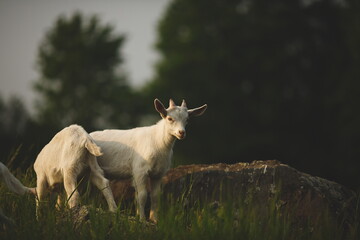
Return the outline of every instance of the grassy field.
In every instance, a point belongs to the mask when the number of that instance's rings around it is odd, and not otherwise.
[[[159,214],[159,221],[157,225],[139,221],[135,216],[133,208],[119,207],[117,214],[108,213],[105,201],[98,195],[94,196],[86,194],[82,198],[83,204],[87,206],[89,213],[85,221],[80,222],[74,221],[73,212],[66,209],[57,210],[53,207],[44,207],[43,215],[38,220],[35,215],[35,201],[33,196],[19,196],[9,192],[4,186],[0,186],[0,207],[6,215],[14,220],[16,226],[0,226],[0,239],[52,239],[72,239],[76,240],[87,239],[170,239],[243,239],[262,240],[271,239],[282,240],[301,239],[312,240],[325,239],[329,240],[360,239],[358,220],[350,225],[344,223],[331,221],[325,212],[317,221],[308,220],[300,226],[297,221],[291,214],[279,211],[274,200],[264,204],[268,205],[266,212],[260,211],[258,207],[250,203],[236,204],[242,207],[233,208],[234,203],[230,202],[222,204],[213,204],[198,206],[185,207],[182,200],[162,202]],[[35,176],[31,169],[26,173],[14,173],[25,185],[35,186]],[[358,211],[355,215],[359,216]]]

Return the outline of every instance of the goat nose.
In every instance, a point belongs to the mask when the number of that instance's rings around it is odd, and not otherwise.
[[[184,136],[185,134],[185,130],[179,130],[178,132],[180,136]]]

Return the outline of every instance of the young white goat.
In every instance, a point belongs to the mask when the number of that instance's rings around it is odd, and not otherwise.
[[[172,150],[175,140],[185,138],[185,127],[189,118],[202,115],[205,111],[208,105],[204,105],[198,108],[188,110],[184,100],[181,106],[176,106],[172,99],[168,109],[157,99],[154,100],[155,109],[160,113],[162,119],[157,124],[146,127],[141,127],[128,130],[108,130],[92,132],[90,134],[103,151],[103,155],[98,157],[99,166],[104,170],[106,176],[113,179],[130,178],[132,176],[138,204],[138,213],[141,219],[145,219],[145,214],[144,209],[147,197],[147,183],[150,179],[150,195],[151,201],[150,220],[157,222],[157,214],[158,194],[160,190],[161,179],[170,167],[170,163],[173,151]]]
[[[75,125],[71,125],[58,132],[53,138],[40,152],[34,164],[34,168],[37,176],[37,207],[39,207],[39,202],[42,201],[48,190],[59,184],[64,183],[64,187],[67,194],[69,208],[72,208],[78,204],[80,195],[77,189],[77,180],[80,174],[88,168],[90,169],[90,180],[103,194],[107,201],[110,211],[116,211],[116,205],[108,181],[104,176],[103,171],[98,165],[96,157],[102,155],[100,147],[95,144],[90,136],[81,126]],[[58,203],[62,202],[60,196],[58,196]]]
[[[4,164],[0,162],[0,179],[5,185],[11,191],[20,195],[24,195],[26,193],[31,193],[35,194],[35,189],[33,188],[29,188],[23,185],[9,170]]]
[[[35,189],[33,188],[29,188],[23,185],[16,177],[12,175],[8,168],[2,163],[0,161],[0,179],[10,191],[20,195],[23,195],[27,193],[31,193],[35,195]],[[13,224],[13,220],[12,219],[5,216],[0,209],[0,223],[4,223],[12,225]]]

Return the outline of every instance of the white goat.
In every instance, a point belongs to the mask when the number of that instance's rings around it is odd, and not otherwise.
[[[110,130],[98,131],[90,133],[97,145],[100,146],[104,154],[98,157],[98,162],[100,166],[104,171],[106,176],[113,179],[128,178],[132,176],[138,204],[138,213],[141,219],[145,219],[145,213],[144,209],[147,197],[147,183],[150,179],[150,195],[151,201],[150,220],[157,222],[157,214],[158,194],[160,190],[161,179],[170,167],[170,163],[173,151],[172,150],[176,138],[180,140],[186,136],[185,127],[189,118],[195,116],[200,116],[206,111],[207,104],[195,109],[188,110],[184,100],[181,106],[176,106],[174,102],[170,98],[170,105],[168,109],[157,99],[154,100],[155,108],[160,114],[162,118],[157,124],[146,127],[141,127],[128,130]]]
[[[33,188],[29,188],[23,185],[16,177],[12,175],[8,168],[2,163],[0,161],[0,180],[5,183],[5,186],[11,191],[20,195],[24,195],[26,193],[31,193],[35,194],[35,189]]]
[[[35,194],[35,189],[33,188],[29,188],[23,185],[16,177],[12,175],[8,168],[2,163],[0,161],[0,181],[2,181],[9,190],[20,195],[25,195],[23,194],[30,193]],[[0,208],[0,224],[1,222],[9,224],[13,224],[13,220],[9,218],[4,215]]]
[[[110,211],[116,211],[116,204],[109,186],[109,182],[104,176],[103,171],[98,165],[96,157],[102,155],[100,147],[95,144],[90,136],[81,126],[75,125],[71,125],[58,132],[53,138],[40,152],[34,164],[34,168],[37,175],[37,207],[39,207],[39,202],[42,201],[49,188],[53,188],[57,185],[63,182],[65,190],[67,194],[69,208],[72,208],[78,204],[80,196],[77,187],[77,178],[88,168],[90,168],[90,181],[101,190],[107,201]],[[58,196],[58,203],[62,202],[60,196]]]

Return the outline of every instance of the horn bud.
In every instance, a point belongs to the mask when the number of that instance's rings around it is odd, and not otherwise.
[[[169,108],[176,107],[176,106],[175,102],[171,99],[169,101]]]
[[[185,100],[183,100],[181,106],[182,107],[187,108],[187,104],[186,104]]]

